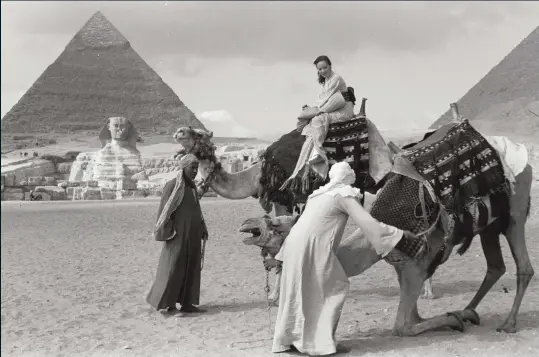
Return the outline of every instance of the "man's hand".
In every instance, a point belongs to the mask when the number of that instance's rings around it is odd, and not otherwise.
[[[266,270],[271,271],[271,269],[278,267],[281,264],[276,259],[270,258],[266,258],[268,259],[264,259],[263,263]]]
[[[303,107],[302,105],[302,110],[304,110],[309,107],[308,105],[304,105]]]

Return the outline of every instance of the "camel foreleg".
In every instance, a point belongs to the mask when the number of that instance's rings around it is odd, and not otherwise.
[[[394,334],[400,336],[414,336],[430,330],[445,327],[449,327],[460,331],[464,331],[464,324],[463,320],[458,314],[450,313],[426,319],[421,318],[418,312],[417,305],[417,301],[421,292],[426,276],[426,272],[418,267],[414,261],[407,260],[395,265],[399,280],[401,295],[395,323],[393,330]]]

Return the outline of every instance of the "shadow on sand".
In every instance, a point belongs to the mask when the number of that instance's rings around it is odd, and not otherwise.
[[[363,353],[372,353],[389,352],[401,349],[410,349],[429,346],[435,344],[454,340],[464,335],[471,335],[476,337],[478,341],[486,341],[499,342],[504,336],[512,336],[512,335],[496,332],[496,328],[500,326],[506,318],[507,314],[488,314],[481,316],[481,326],[475,326],[466,323],[466,331],[462,333],[448,329],[428,332],[414,337],[398,337],[393,335],[391,330],[371,329],[350,334],[345,335],[341,342],[355,350],[359,350]],[[539,311],[528,311],[519,313],[517,323],[517,334],[521,331],[536,329],[539,325]]]
[[[479,288],[482,282],[475,280],[471,281],[445,282],[437,281],[434,277],[433,284],[433,291],[436,295],[443,296],[454,296],[469,293],[475,293]],[[356,289],[349,292],[348,298],[373,295],[379,295],[385,297],[398,297],[400,294],[400,290],[398,286],[391,286],[389,287],[375,287],[363,289]],[[513,290],[516,283],[514,277],[507,276],[500,279],[492,289],[502,289],[507,288],[510,293]]]

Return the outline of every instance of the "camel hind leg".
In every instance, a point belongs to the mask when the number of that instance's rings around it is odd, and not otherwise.
[[[525,226],[530,208],[530,196],[532,177],[532,170],[530,164],[516,178],[515,193],[511,199],[511,219],[506,237],[517,269],[517,291],[512,308],[506,320],[496,331],[511,333],[516,332],[516,322],[518,313],[524,294],[531,279],[534,274],[534,270],[531,264],[525,240]]]
[[[475,309],[494,285],[506,271],[506,267],[504,262],[500,244],[500,236],[496,229],[497,229],[497,221],[491,226],[486,228],[480,235],[482,248],[484,253],[487,265],[487,270],[483,282],[467,307],[467,309]]]
[[[500,243],[500,238],[498,222],[493,222],[495,223],[488,227],[480,234],[482,247],[487,263],[487,271],[481,285],[469,304],[463,311],[453,312],[456,314],[464,321],[469,321],[478,326],[481,320],[475,310],[484,297],[491,289],[500,278],[505,273],[506,269],[502,254]]]

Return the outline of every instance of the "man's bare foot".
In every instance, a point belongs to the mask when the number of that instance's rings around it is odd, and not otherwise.
[[[160,313],[166,316],[174,316],[181,317],[185,315],[185,314],[181,312],[175,306],[173,307],[169,307],[160,311]]]
[[[193,305],[182,305],[182,306],[179,311],[181,312],[190,313],[202,313],[207,311],[205,309],[201,309]]]

